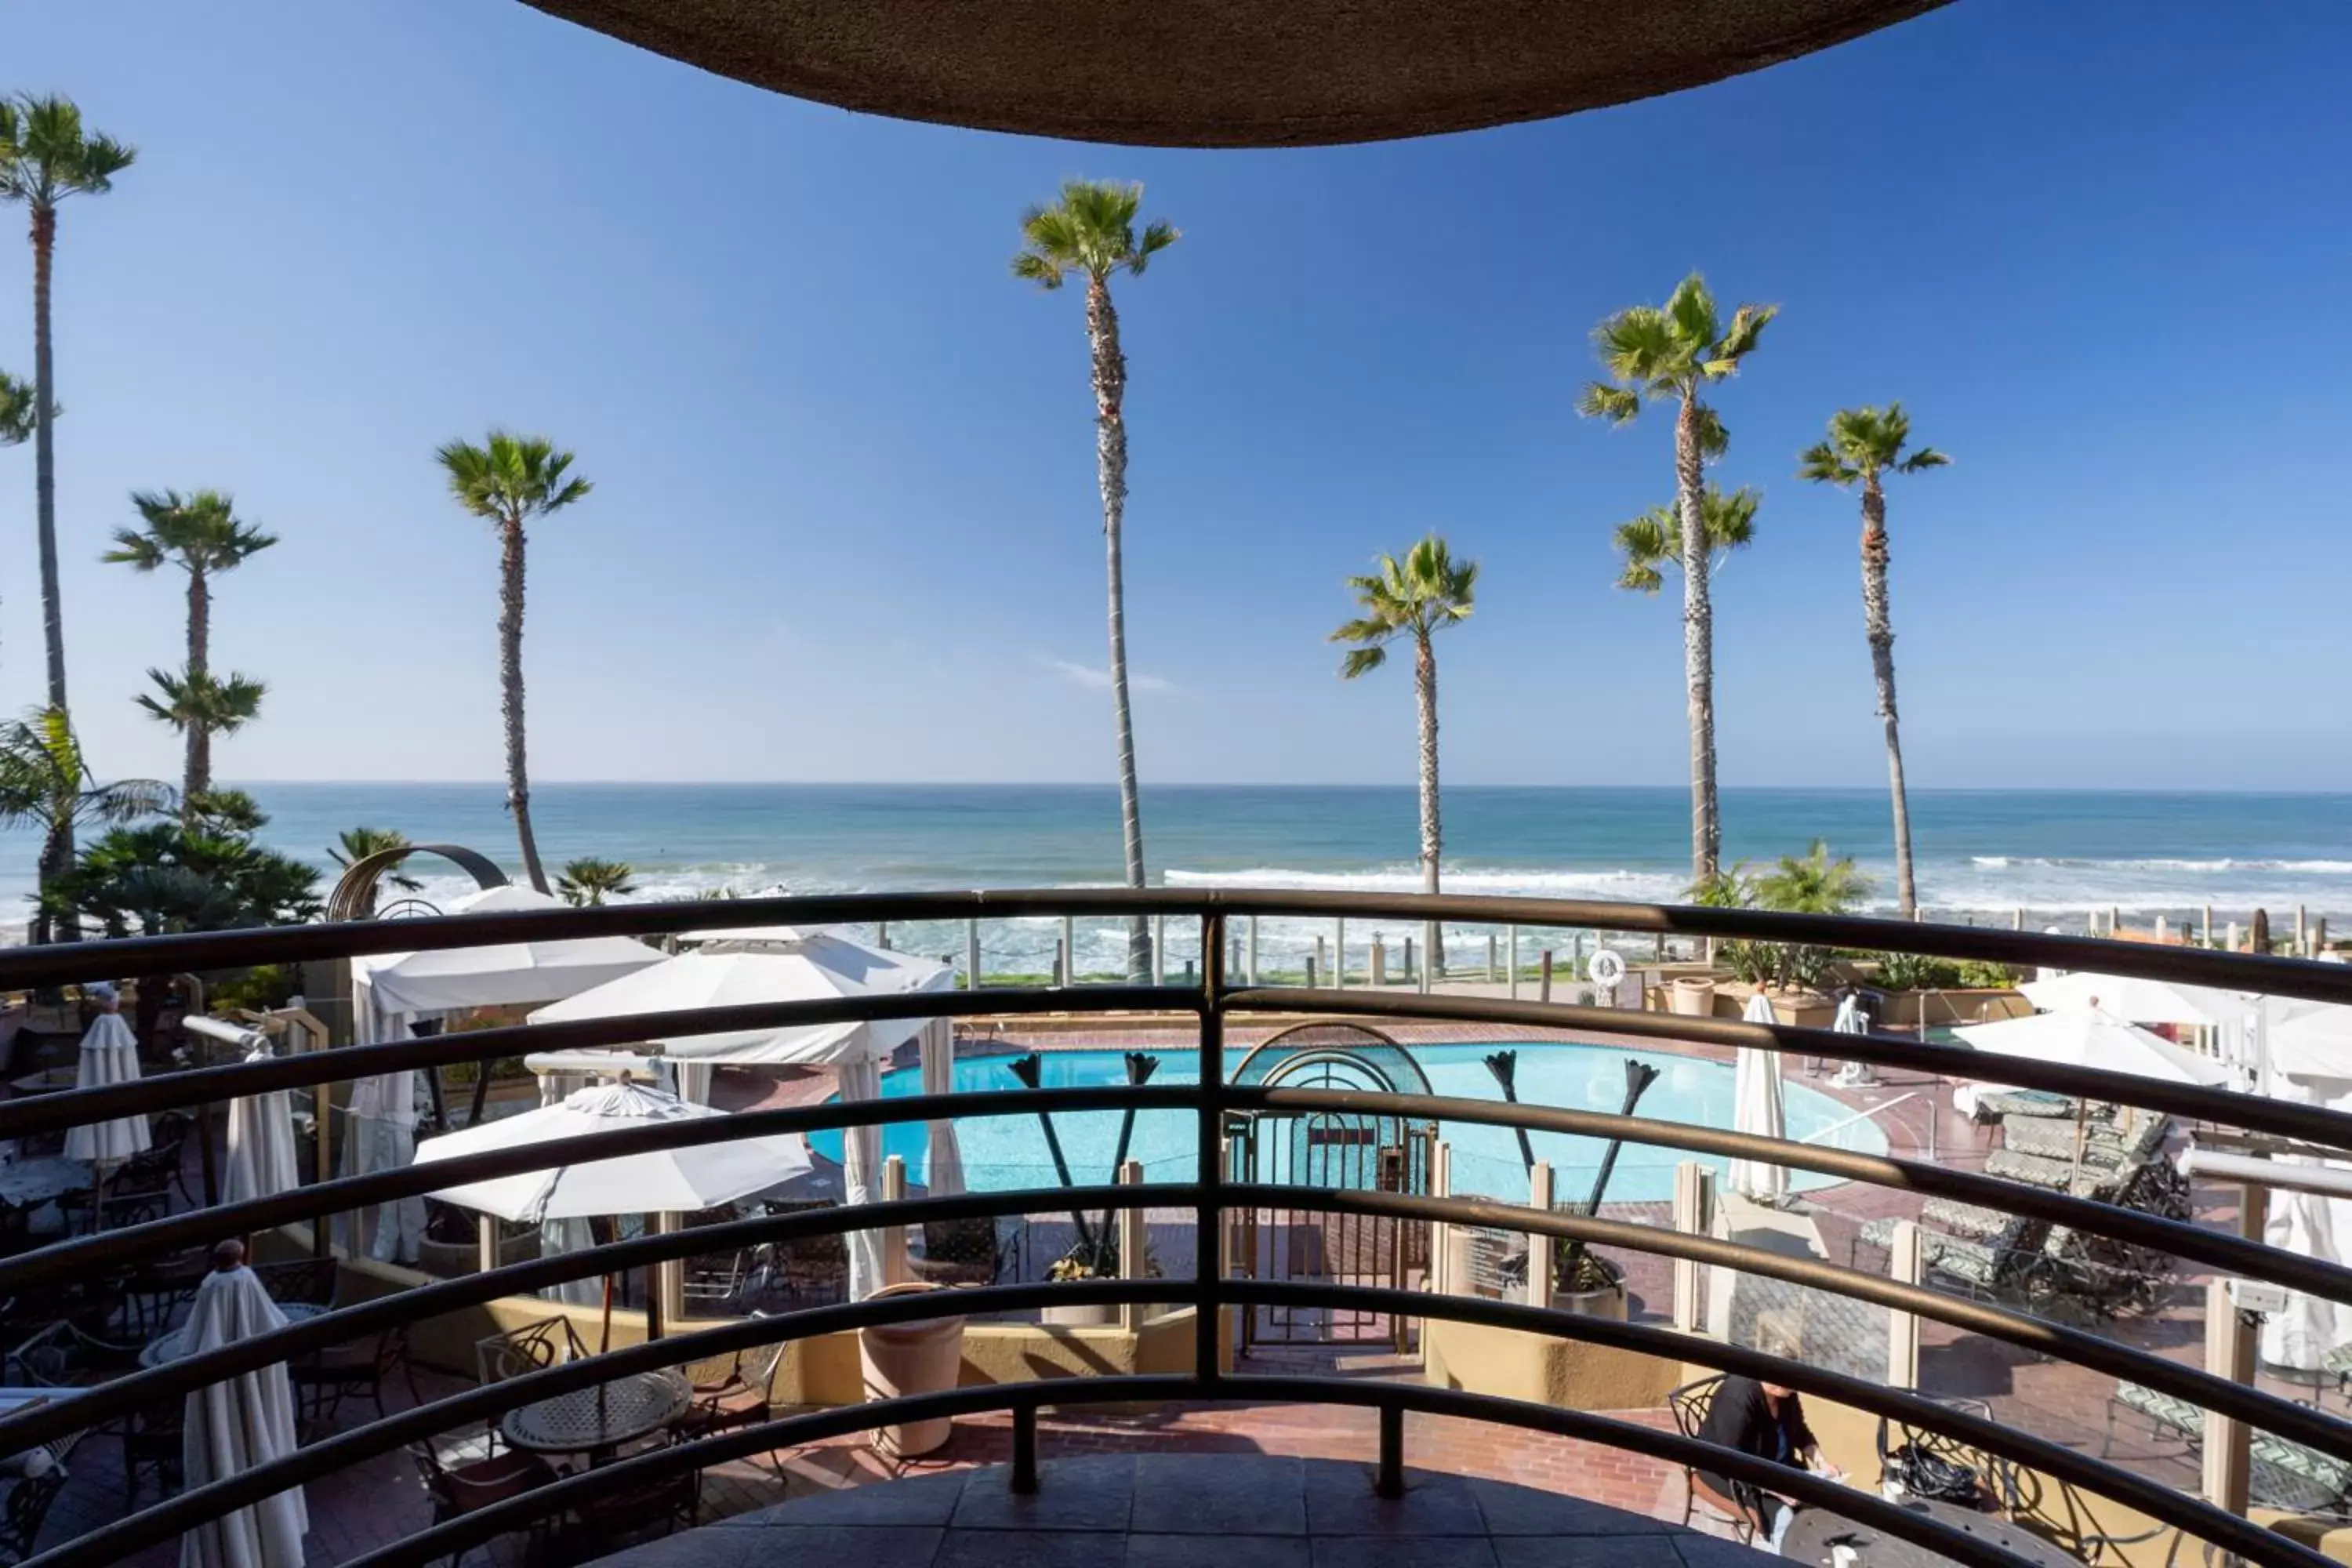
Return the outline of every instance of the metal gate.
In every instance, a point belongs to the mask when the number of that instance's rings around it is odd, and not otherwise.
[[[1232,1180],[1272,1184],[1424,1194],[1429,1192],[1436,1125],[1368,1113],[1264,1111],[1237,1118],[1230,1142]],[[1429,1276],[1429,1227],[1424,1222],[1300,1209],[1269,1208],[1240,1212],[1234,1265],[1243,1278],[1419,1289]],[[1380,1032],[1352,1025],[1311,1024],[1276,1034],[1239,1064],[1233,1081],[1284,1087],[1429,1094],[1428,1082],[1407,1051]],[[1412,1319],[1352,1310],[1260,1307],[1244,1316],[1242,1350],[1256,1344],[1337,1343],[1409,1350]]]

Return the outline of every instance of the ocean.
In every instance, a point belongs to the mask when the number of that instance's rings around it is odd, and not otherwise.
[[[643,897],[675,898],[727,888],[744,893],[1116,884],[1121,878],[1116,793],[1108,786],[543,784],[534,794],[534,819],[551,872],[565,859],[589,855],[631,862]],[[2032,924],[2080,927],[2088,912],[2116,907],[2139,924],[2162,912],[2178,922],[2210,904],[2226,921],[2266,906],[2277,921],[2301,903],[2341,930],[2352,925],[2352,795],[1922,790],[1912,796],[1921,901],[1937,917],[2005,923],[2021,907]],[[1146,847],[1154,880],[1172,884],[1404,891],[1418,888],[1416,795],[1410,786],[1182,786],[1145,791]],[[1687,793],[1678,788],[1459,787],[1446,791],[1447,889],[1459,892],[1671,901],[1687,883]],[[415,840],[466,844],[515,868],[513,835],[497,784],[245,784],[271,816],[265,842],[332,871],[326,851],[340,831],[357,825],[397,828]],[[1876,907],[1893,907],[1892,846],[1885,794],[1879,790],[1727,789],[1723,794],[1726,859],[1768,860],[1821,837],[1877,879]],[[22,830],[0,834],[0,921],[19,934],[35,878],[36,841]],[[1057,922],[1035,921],[987,932],[990,967],[1046,968]],[[1121,950],[1117,922],[1081,922],[1079,966],[1112,970]],[[1296,963],[1318,927],[1265,931],[1265,962]],[[426,861],[425,899],[444,900],[469,884]],[[961,932],[917,931],[901,944],[961,955]]]

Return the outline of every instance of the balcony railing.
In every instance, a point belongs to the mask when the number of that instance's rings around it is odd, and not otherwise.
[[[1973,1079],[1985,1059],[1968,1050],[1892,1038],[1575,1005],[1376,990],[1233,986],[1226,977],[1227,924],[1239,916],[1321,917],[1577,927],[1688,937],[1775,941],[2101,971],[2286,997],[2352,1004],[2352,966],[1990,930],[1706,909],[1505,899],[1192,890],[1052,890],[755,900],[314,926],[0,952],[0,988],[514,942],[735,927],[1062,915],[1199,921],[1198,980],[1190,985],[1091,984],[847,998],[486,1030],[182,1071],[121,1085],[0,1103],[0,1139],[393,1072],[683,1035],[942,1015],[1176,1012],[1198,1021],[1199,1083],[889,1098],[685,1121],[320,1182],[286,1193],[62,1241],[0,1261],[0,1295],[103,1274],[133,1260],[548,1165],[747,1137],[950,1118],[1131,1109],[1186,1110],[1197,1119],[1197,1175],[1184,1183],[978,1193],[772,1215],[636,1238],[405,1289],[0,1418],[0,1453],[66,1436],[244,1372],[507,1296],[736,1247],[980,1216],[1153,1206],[1191,1208],[1201,1240],[1197,1278],[993,1285],[955,1292],[959,1315],[1073,1304],[1175,1303],[1196,1310],[1193,1367],[1183,1375],[1072,1377],[965,1388],[798,1415],[622,1459],[387,1544],[362,1560],[372,1568],[409,1568],[478,1545],[614,1486],[652,1481],[761,1451],[933,1416],[1012,1412],[1014,1486],[1034,1485],[1037,1409],[1118,1402],[1296,1402],[1377,1406],[1382,1484],[1401,1484],[1406,1411],[1460,1416],[1589,1440],[1766,1487],[1979,1568],[2016,1562],[1996,1546],[1837,1483],[1633,1422],[1459,1390],[1225,1371],[1219,1324],[1232,1308],[1352,1309],[1507,1328],[1744,1373],[1951,1439],[2127,1507],[2220,1550],[2279,1568],[2314,1568],[2328,1560],[2294,1541],[2115,1464],[1909,1392],[1697,1335],[1539,1307],[1391,1289],[1230,1277],[1217,1260],[1227,1215],[1264,1208],[1348,1213],[1565,1237],[1761,1275],[1952,1325],[2177,1396],[2331,1457],[2352,1461],[2352,1425],[2318,1409],[2078,1330],[1856,1269],[1666,1229],[1479,1199],[1234,1182],[1221,1154],[1230,1116],[1258,1110],[1370,1112],[1568,1133],[1756,1161],[2026,1215],[2351,1304],[2352,1269],[2220,1231],[1913,1159],[1860,1153],[1656,1120],[1486,1100],[1239,1085],[1223,1081],[1227,1019],[1265,1012],[1512,1025],[1747,1047]],[[443,1431],[612,1378],[811,1336],[937,1315],[941,1302],[920,1296],[847,1302],[693,1331],[495,1383],[339,1432],[262,1468],[189,1490],[43,1552],[47,1568],[99,1568],[269,1495]],[[2352,1154],[2352,1115],[2091,1068],[2000,1058],[2001,1081],[2201,1119]]]

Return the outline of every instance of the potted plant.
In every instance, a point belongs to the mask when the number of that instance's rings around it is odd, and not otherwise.
[[[1628,1303],[1622,1268],[1607,1258],[1564,1237],[1552,1238],[1553,1303],[1558,1309],[1621,1321],[1628,1317]]]
[[[925,1318],[905,1322],[866,1326],[858,1331],[865,1395],[869,1402],[951,1390],[961,1383],[961,1352],[966,1318],[956,1315]],[[877,1450],[887,1456],[902,1459],[932,1452],[948,1442],[953,1426],[950,1417],[936,1418],[877,1427],[874,1440]],[[927,1281],[910,1281],[885,1287],[867,1297],[870,1301],[950,1289]]]
[[[1120,1265],[1117,1229],[1107,1226],[1100,1242],[1090,1248],[1085,1241],[1076,1242],[1049,1268],[1049,1277],[1056,1282],[1120,1277]],[[1102,1326],[1118,1322],[1120,1308],[1114,1303],[1088,1303],[1043,1308],[1041,1317],[1044,1323],[1066,1326]],[[1155,1258],[1146,1252],[1146,1276],[1158,1279],[1161,1272]]]
[[[1671,983],[1668,991],[1670,1011],[1675,1016],[1708,1017],[1713,1013],[1716,982],[1711,975],[1680,975]]]

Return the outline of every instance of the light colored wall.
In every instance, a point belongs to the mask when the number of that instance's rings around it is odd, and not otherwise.
[[[1683,1378],[1681,1362],[1515,1330],[1432,1319],[1425,1322],[1422,1339],[1425,1379],[1431,1385],[1531,1401],[1570,1410],[1608,1411],[1655,1407]]]

